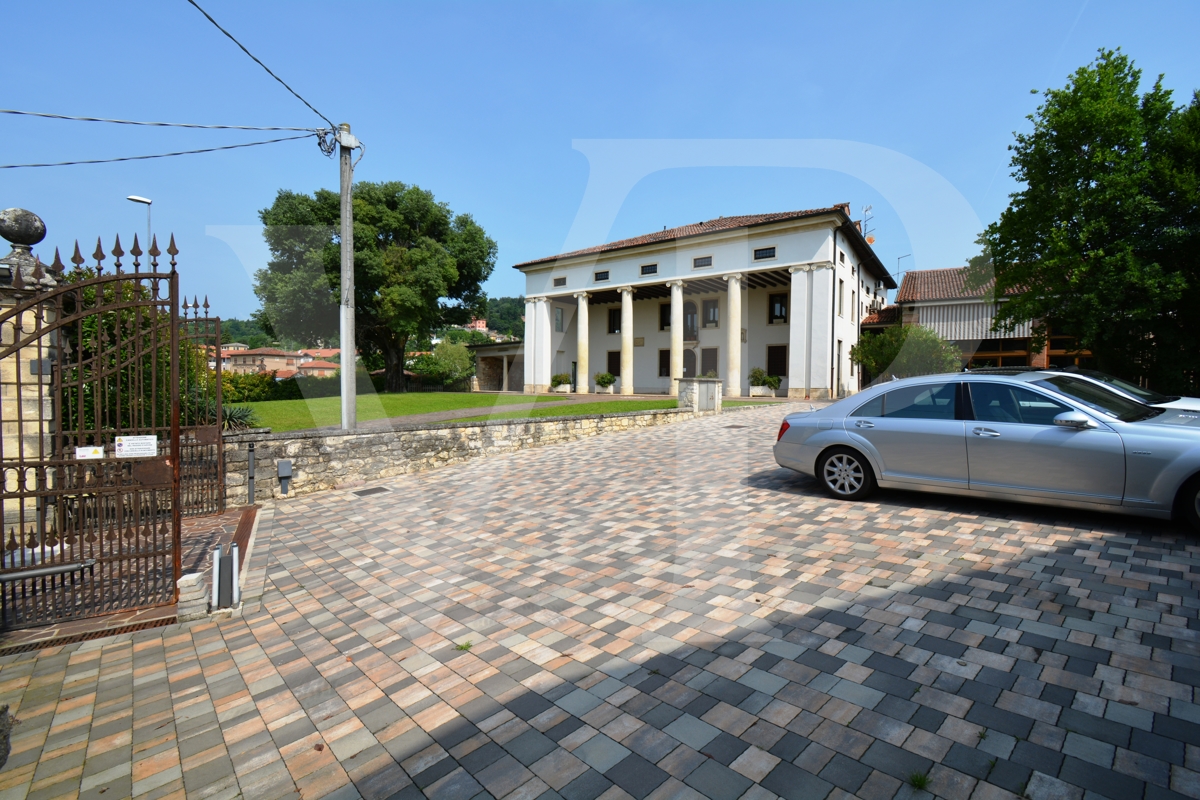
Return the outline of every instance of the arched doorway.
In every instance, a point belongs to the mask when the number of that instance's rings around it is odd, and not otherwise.
[[[697,307],[694,302],[688,301],[683,305],[684,327],[684,339],[687,341],[694,341],[698,340],[698,318]]]
[[[685,349],[683,353],[683,378],[691,378],[696,376],[696,354],[694,350],[690,349]]]

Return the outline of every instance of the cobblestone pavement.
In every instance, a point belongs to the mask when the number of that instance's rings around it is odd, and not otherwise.
[[[777,469],[769,453],[781,408],[756,409],[517,453],[381,482],[387,490],[364,497],[345,490],[305,496],[263,511],[250,570],[264,582],[242,618],[166,628],[0,660],[0,697],[19,717],[8,766],[0,774],[0,797],[336,797],[531,800],[850,798],[1145,798],[1200,797],[1200,676],[1197,543],[1170,525],[1114,516],[888,492],[859,505],[827,499],[811,481]]]

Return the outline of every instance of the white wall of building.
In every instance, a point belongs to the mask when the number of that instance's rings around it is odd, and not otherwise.
[[[526,329],[527,350],[537,354],[526,358],[526,387],[537,392],[549,384],[551,374],[570,373],[576,357],[576,292],[614,291],[622,286],[661,286],[669,280],[715,279],[735,272],[744,275],[740,298],[745,341],[740,343],[742,394],[748,394],[748,375],[754,367],[766,367],[767,345],[788,345],[788,373],[781,386],[792,396],[824,397],[834,395],[857,391],[858,375],[850,360],[850,349],[857,341],[862,312],[880,292],[876,276],[864,274],[853,250],[843,236],[829,220],[804,220],[719,233],[534,266],[525,269],[527,298],[546,297],[547,302],[527,302]],[[668,298],[639,299],[635,290],[633,306],[634,390],[638,393],[669,393],[671,378],[658,376],[659,350],[670,350],[670,330],[659,330],[659,305],[670,303]],[[718,373],[723,376],[728,372],[728,292],[720,291],[684,295],[684,301],[696,303],[700,323],[698,343],[685,343],[685,348],[695,349],[698,371],[703,348],[718,348]],[[621,334],[608,332],[609,309],[620,309],[620,301],[589,307],[589,370],[593,375],[607,370],[608,352],[621,350]],[[791,285],[765,289],[747,289],[744,276],[755,271],[794,269]],[[788,323],[768,324],[768,297],[774,293],[787,293],[790,300]],[[720,326],[703,328],[703,300],[718,300]],[[775,246],[775,259],[754,261],[753,249]],[[712,256],[712,267],[692,269],[694,257]],[[641,267],[657,263],[657,273],[643,277]],[[562,331],[556,330],[554,309],[562,309]],[[595,280],[597,271],[608,271],[608,280]],[[591,375],[578,377],[592,386]],[[811,285],[811,315],[807,293]]]

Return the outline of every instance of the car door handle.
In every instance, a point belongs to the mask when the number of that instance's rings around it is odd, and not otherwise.
[[[855,422],[855,427],[862,428],[873,428],[876,426],[872,422],[865,420],[859,420]]]
[[[1000,433],[991,429],[981,427],[977,427],[972,430],[974,435],[986,438],[995,438],[1000,437]]]

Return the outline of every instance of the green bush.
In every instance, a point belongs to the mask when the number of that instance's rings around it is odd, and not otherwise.
[[[778,389],[781,384],[781,377],[770,375],[760,367],[754,367],[749,374],[749,384],[752,386],[764,386],[768,387],[774,391]]]
[[[959,348],[943,339],[934,331],[919,325],[903,325],[889,328],[881,333],[864,335],[860,342],[851,348],[851,360],[860,366],[874,379],[902,378],[923,375],[953,372],[960,370],[962,365],[962,353]]]
[[[340,376],[322,377],[300,376],[276,381],[274,372],[240,374],[222,372],[222,402],[226,404],[282,400],[307,399],[340,395]],[[357,376],[357,393],[364,394],[383,391],[384,375],[372,376],[360,371]]]
[[[718,378],[719,376],[716,370],[710,370],[700,377],[709,378]]]
[[[595,373],[594,378],[595,382],[598,387],[610,387],[615,383],[616,377],[608,372]]]
[[[551,387],[555,388],[562,385],[570,385],[571,381],[571,376],[566,373],[559,373],[551,376]]]

